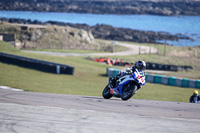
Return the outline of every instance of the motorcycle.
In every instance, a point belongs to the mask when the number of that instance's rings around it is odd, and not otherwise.
[[[102,94],[105,99],[109,99],[114,96],[115,97],[120,98],[125,101],[126,100],[130,99],[140,88],[145,85],[145,75],[144,71],[138,71],[136,68],[135,71],[128,74],[119,78],[120,79],[115,82],[116,83],[112,83],[113,78],[111,77],[109,77],[109,82],[107,86],[104,89],[102,93]]]

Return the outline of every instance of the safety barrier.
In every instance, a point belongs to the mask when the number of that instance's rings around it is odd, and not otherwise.
[[[146,75],[146,81],[150,82],[151,83],[155,82],[154,81],[154,76],[150,74],[149,73],[147,77]]]
[[[168,65],[155,63],[147,62],[146,65],[146,69],[154,70],[158,70],[171,71],[176,71],[187,70],[194,69],[190,66],[182,66]]]
[[[168,77],[164,76],[161,78],[161,84],[168,85]]]
[[[158,84],[162,84],[167,85],[180,87],[195,88],[196,88],[200,89],[200,80],[193,80],[184,78],[182,79],[183,78],[170,77],[162,75],[155,75],[146,73],[146,79],[145,77],[146,82],[154,83]],[[116,76],[118,71],[120,71],[119,69],[111,68],[107,68],[107,76],[115,77]]]
[[[162,76],[160,75],[154,75],[154,83],[156,83],[161,84]]]
[[[183,79],[181,78],[171,77],[160,75],[147,74],[146,77],[146,82],[161,84],[180,87],[192,88],[196,88],[200,89],[200,80],[195,80],[183,78]]]
[[[189,70],[194,68],[191,66],[180,66],[172,65],[160,64],[156,63],[146,62],[146,69],[149,70],[147,69],[152,70],[157,70],[172,71],[176,71]],[[91,58],[87,58],[90,59],[94,60],[96,62],[106,63],[106,64],[114,66],[128,66],[126,67],[132,66],[135,64],[130,62],[125,62],[121,59],[111,59],[108,57],[103,57],[99,58],[95,58],[93,59]]]
[[[111,68],[107,68],[107,76],[111,77],[115,77],[120,70],[119,69]]]
[[[189,85],[191,88],[195,88],[196,86],[195,85],[196,81],[194,80],[189,80]]]
[[[175,86],[176,84],[176,77],[169,77],[168,81],[168,85]]]
[[[182,85],[182,79],[180,78],[175,78],[175,85],[173,86],[176,86],[181,87]]]
[[[41,60],[34,59],[20,56],[5,53],[1,53],[0,51],[0,62],[16,65],[22,67],[33,69],[45,72],[60,74],[68,74],[73,75],[74,71],[74,69],[73,67],[68,65],[55,63]]]
[[[196,80],[196,83],[195,84],[196,88],[200,88],[200,80]]]

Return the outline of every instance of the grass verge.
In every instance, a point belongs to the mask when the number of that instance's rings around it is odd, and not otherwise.
[[[42,72],[30,69],[28,69],[8,64],[0,63],[0,85],[3,85],[21,89],[28,91],[49,93],[70,94],[79,95],[100,96],[103,90],[107,83],[108,77],[105,77],[106,69],[109,65],[98,63],[92,61],[86,60],[82,57],[59,57],[51,56],[36,54],[28,53],[24,53],[12,47],[8,44],[4,42],[0,42],[0,51],[3,52],[29,57],[54,62],[71,65],[75,68],[75,72],[74,76],[68,75],[60,75]],[[175,87],[147,83],[133,98],[140,99],[154,100],[169,101],[184,102],[188,102],[190,96],[193,92],[194,89]]]

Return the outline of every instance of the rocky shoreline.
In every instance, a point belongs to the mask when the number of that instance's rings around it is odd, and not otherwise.
[[[88,31],[92,33],[95,39],[96,38],[109,40],[126,41],[136,42],[143,43],[153,43],[162,44],[158,42],[158,40],[163,41],[168,40],[177,41],[180,39],[185,39],[192,40],[191,38],[184,35],[180,34],[173,35],[167,32],[161,32],[145,31],[135,30],[127,28],[118,28],[108,25],[100,25],[90,26],[86,24],[76,24],[60,22],[51,21],[45,22],[44,23],[36,20],[34,21],[22,19],[18,19],[10,18],[11,19],[4,18],[0,18],[0,22],[1,21],[12,23],[29,24],[54,25],[65,26],[67,26]]]
[[[50,12],[59,12],[80,13],[103,14],[143,14],[160,15],[171,16],[186,15],[190,15],[199,16],[200,14],[200,0],[4,0],[0,1],[0,10],[6,10],[25,11],[29,11]]]

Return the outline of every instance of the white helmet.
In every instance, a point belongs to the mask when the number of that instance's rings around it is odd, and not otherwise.
[[[145,70],[146,68],[146,63],[144,61],[140,60],[138,61],[137,62],[135,65],[136,68],[139,69]]]

